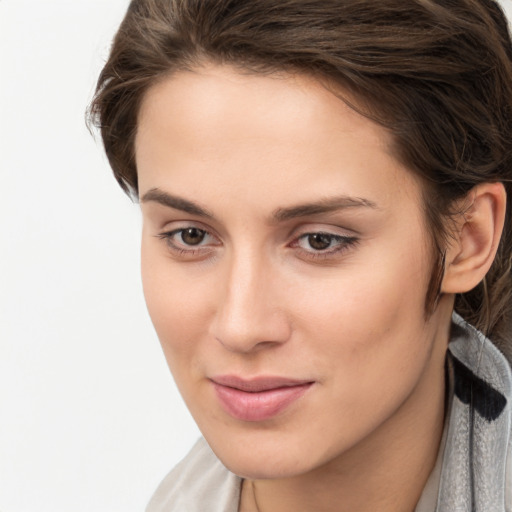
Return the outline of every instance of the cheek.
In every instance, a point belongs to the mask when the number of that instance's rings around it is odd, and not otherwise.
[[[330,411],[324,425],[326,438],[339,439],[352,443],[356,438],[366,435],[397,410],[415,388],[428,362],[431,345],[426,327],[424,313],[425,275],[418,279],[418,263],[411,260],[406,268],[401,265],[386,265],[387,272],[372,271],[370,266],[364,274],[354,272],[351,277],[339,281],[347,287],[328,286],[319,294],[308,298],[308,313],[300,327],[305,339],[309,340],[309,363],[325,378],[323,382],[326,393],[326,400],[316,413],[320,419],[326,402]],[[418,285],[411,287],[411,281]]]
[[[171,259],[162,253],[162,247],[156,247],[151,243],[143,240],[141,258],[141,269],[144,294],[149,314],[163,348],[166,357],[170,366],[174,366],[185,358],[192,357],[193,352],[199,349],[198,345],[204,336],[204,328],[212,314],[213,310],[211,306],[213,302],[210,298],[212,288],[203,275],[193,275],[187,270],[185,271]]]
[[[309,321],[315,329],[340,329],[340,336],[359,333],[371,339],[378,333],[383,334],[399,323],[423,323],[425,302],[428,278],[426,265],[415,256],[408,258],[395,254],[386,260],[384,256],[378,261],[355,265],[320,283],[301,283],[308,286],[308,290],[293,290],[292,295],[296,297],[298,306],[310,320],[317,317],[317,321]]]
[[[301,329],[306,339],[316,340],[316,358],[319,364],[327,362],[336,378],[347,382],[370,383],[389,378],[390,372],[398,372],[397,378],[413,378],[413,373],[419,372],[427,357],[428,334],[425,328],[425,298],[428,281],[428,263],[421,250],[408,249],[401,252],[396,250],[396,245],[390,244],[389,249],[382,246],[377,258],[354,265],[338,275],[336,279],[327,279],[321,287],[311,288],[308,294],[295,290],[293,294],[301,302],[298,307],[303,313],[299,320]]]

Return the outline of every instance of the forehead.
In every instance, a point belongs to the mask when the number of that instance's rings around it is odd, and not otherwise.
[[[318,81],[308,76],[284,74],[264,75],[244,74],[230,67],[211,66],[192,71],[173,74],[152,87],[146,94],[140,111],[135,149],[141,194],[151,187],[170,188],[193,185],[197,194],[214,194],[216,187],[225,194],[233,190],[245,196],[248,203],[258,192],[279,202],[279,193],[285,192],[292,200],[301,201],[308,200],[310,194],[327,195],[329,191],[358,196],[380,196],[380,200],[390,201],[389,193],[403,189],[405,182],[417,184],[411,172],[403,168],[391,154],[392,137],[385,129],[356,112]]]
[[[327,132],[344,132],[348,136],[358,130],[363,131],[370,145],[390,146],[391,136],[386,130],[357,113],[318,80],[302,74],[277,73],[261,75],[241,71],[232,67],[210,65],[190,71],[177,72],[165,78],[149,89],[144,98],[139,114],[139,140],[147,124],[159,123],[161,129],[179,128],[180,132],[191,130],[191,135],[208,135],[213,127],[221,136],[223,131],[238,130],[241,138],[261,135],[266,138],[285,139],[310,139],[316,135],[322,136]],[[342,96],[357,104],[347,92],[340,92]],[[340,123],[341,118],[347,119],[347,123]]]

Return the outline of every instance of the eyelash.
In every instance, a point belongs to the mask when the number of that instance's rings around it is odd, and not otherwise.
[[[294,239],[289,245],[289,247],[296,248],[308,259],[313,260],[329,259],[339,255],[358,243],[359,239],[354,236],[348,236],[335,234],[323,231],[313,231],[302,234]],[[214,237],[206,230],[193,226],[189,226],[158,234],[157,238],[162,239],[166,244],[168,248],[178,256],[192,258],[205,251],[201,248],[202,241],[196,246],[190,245],[188,246],[183,242],[186,248],[177,246],[173,239],[177,235],[183,234],[186,231],[192,229],[196,230],[206,237]],[[308,250],[301,248],[299,244],[301,240],[305,240],[313,236],[324,236],[331,240],[329,242],[338,244],[333,248],[328,248],[324,250],[319,249]]]

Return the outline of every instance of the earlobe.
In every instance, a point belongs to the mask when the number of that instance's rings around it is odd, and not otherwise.
[[[452,294],[468,292],[475,287],[482,281],[492,264],[498,247],[504,224],[506,208],[506,192],[502,183],[484,183],[473,188],[469,193],[466,199],[466,207],[456,222],[457,227],[446,253],[446,261],[445,272],[441,288],[442,293]]]

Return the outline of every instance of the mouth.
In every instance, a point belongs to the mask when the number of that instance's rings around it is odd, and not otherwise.
[[[222,408],[231,416],[242,421],[255,422],[268,420],[276,416],[305,394],[315,382],[311,381],[297,380],[280,377],[264,376],[248,380],[235,376],[218,376],[210,379]]]

